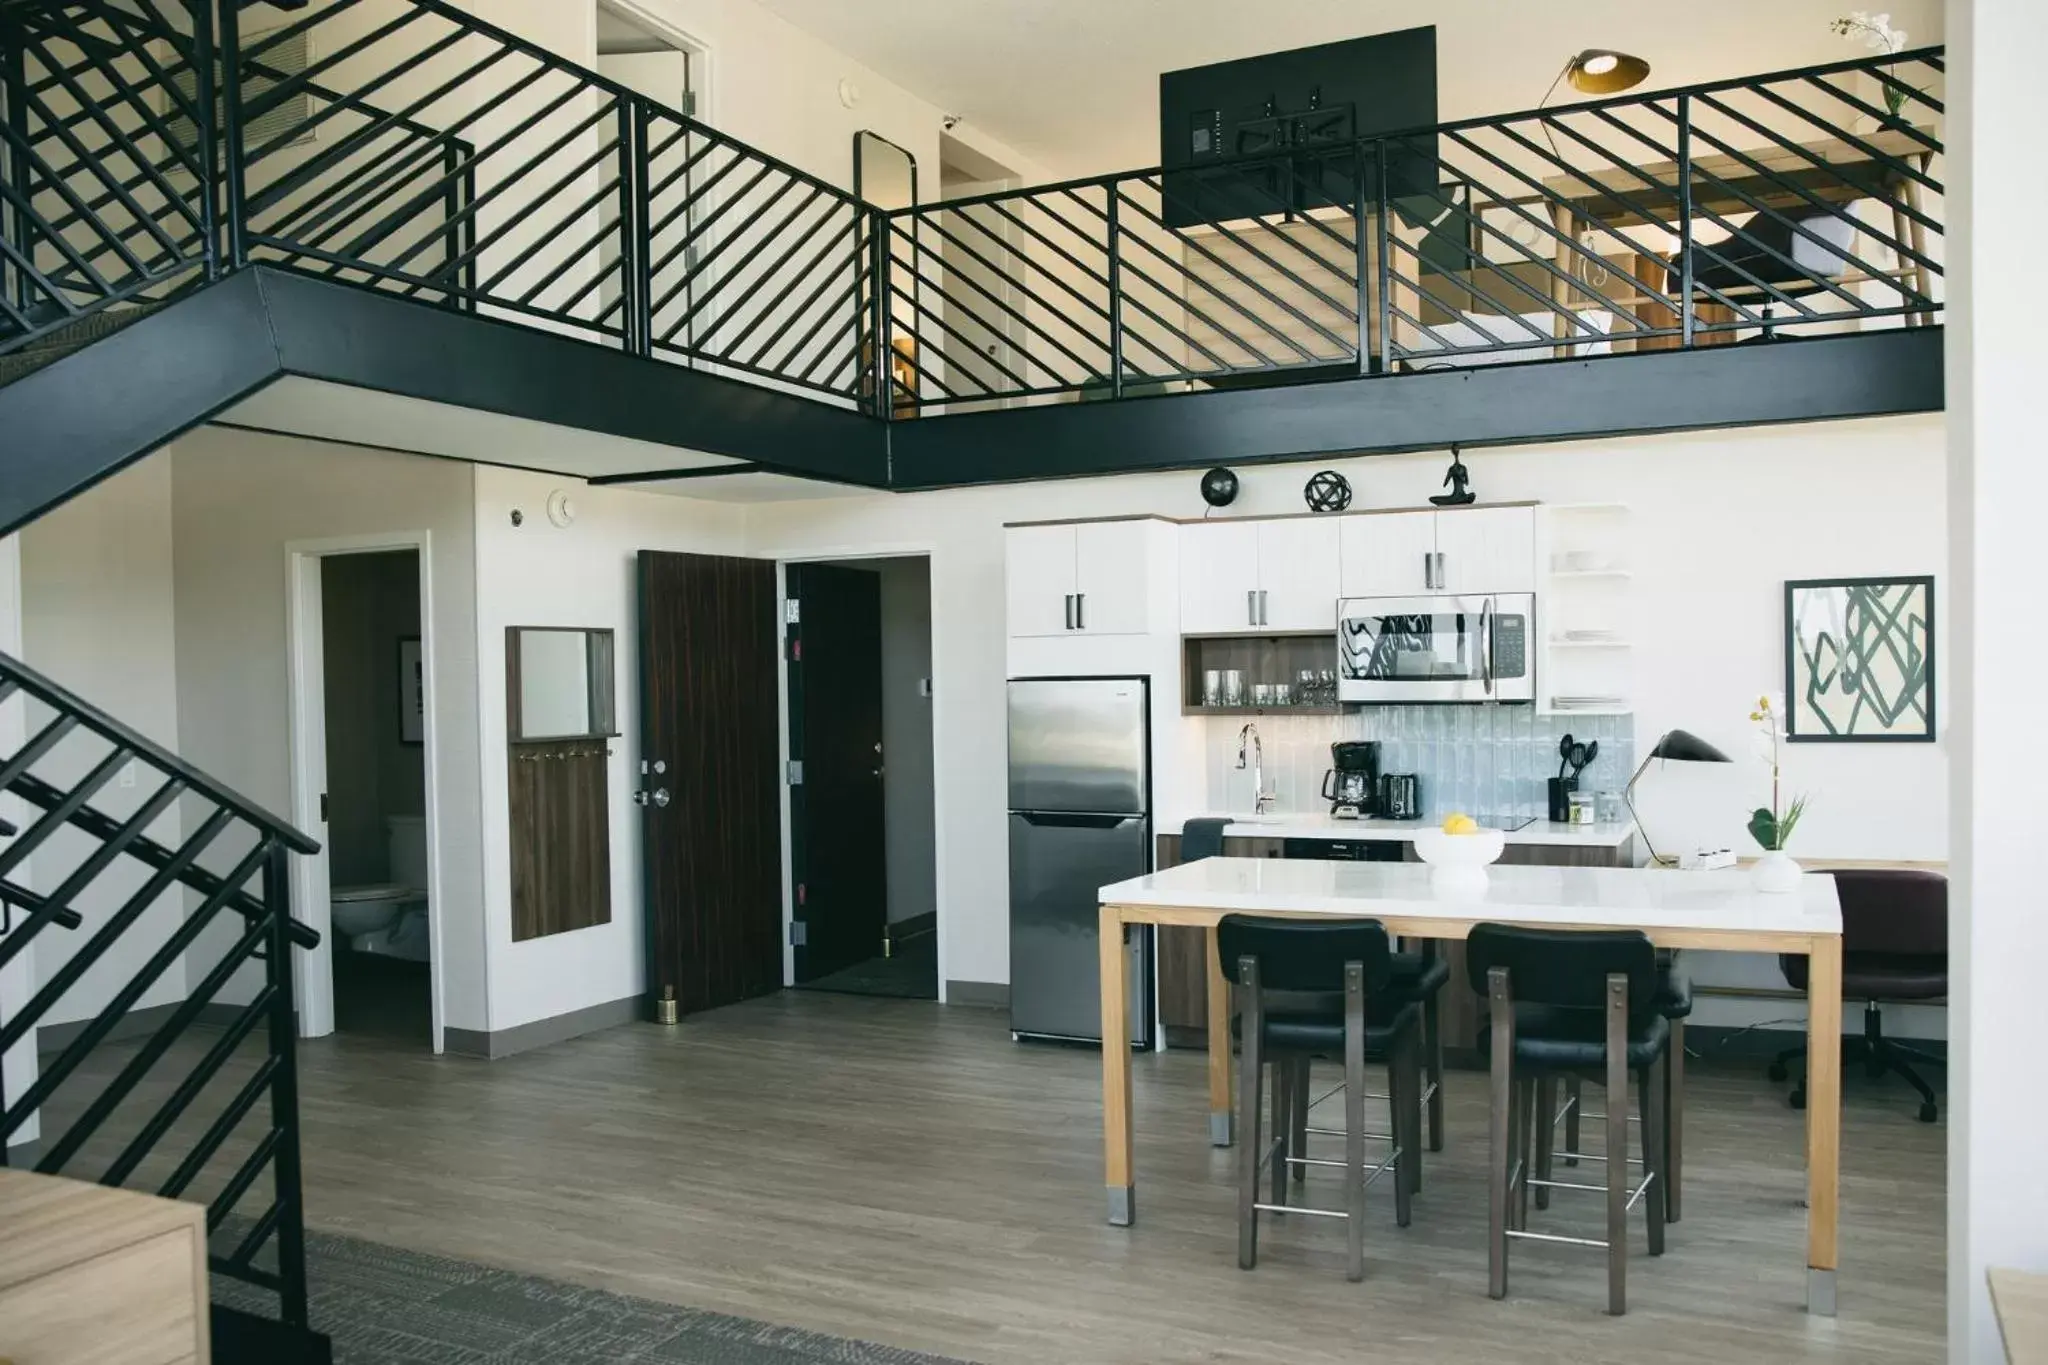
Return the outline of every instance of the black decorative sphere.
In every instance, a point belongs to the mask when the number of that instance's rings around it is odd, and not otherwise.
[[[1216,467],[1207,471],[1201,478],[1201,495],[1209,506],[1219,508],[1227,506],[1236,500],[1240,487],[1238,476],[1228,468]]]
[[[1305,484],[1304,495],[1308,506],[1312,512],[1342,512],[1351,504],[1353,494],[1348,480],[1338,471],[1324,470],[1313,475]]]

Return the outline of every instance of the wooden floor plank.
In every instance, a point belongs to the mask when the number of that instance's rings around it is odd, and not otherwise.
[[[1840,1318],[1827,1322],[1804,1313],[1803,1119],[1755,1067],[1696,1062],[1688,1069],[1686,1208],[1662,1259],[1647,1257],[1638,1216],[1626,1318],[1608,1319],[1599,1253],[1518,1245],[1509,1300],[1486,1298],[1485,1078],[1450,1074],[1447,1150],[1430,1156],[1411,1229],[1399,1231],[1383,1188],[1371,1193],[1365,1282],[1345,1283],[1343,1227],[1317,1218],[1268,1220],[1255,1272],[1235,1267],[1234,1152],[1209,1146],[1206,1058],[1190,1051],[1133,1057],[1140,1221],[1128,1230],[1106,1225],[1101,1194],[1100,1059],[1092,1049],[1012,1043],[1000,1014],[920,1003],[788,992],[691,1018],[680,1027],[630,1026],[493,1063],[432,1056],[385,1039],[339,1035],[301,1047],[309,1218],[316,1227],[674,1302],[1000,1365],[1075,1363],[1450,1361],[1928,1362],[1943,1352],[1943,1126],[1917,1124],[1909,1091],[1851,1073],[1842,1133]],[[1564,1192],[1534,1228],[1598,1236],[1602,1201]],[[1318,1174],[1314,1201],[1337,1204],[1335,1181]]]

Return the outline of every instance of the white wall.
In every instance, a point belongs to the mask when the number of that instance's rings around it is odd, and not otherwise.
[[[638,689],[636,551],[643,549],[733,554],[744,552],[741,508],[582,485],[551,476],[477,465],[474,507],[477,600],[473,639],[481,723],[482,914],[489,956],[489,1029],[498,1030],[640,995],[645,991],[640,820],[631,798],[638,785]],[[616,633],[617,712],[623,734],[613,745],[610,776],[611,920],[605,924],[516,943],[511,940],[510,860],[504,648],[506,628],[517,625],[610,628]],[[578,513],[570,528],[556,528],[544,514],[548,493],[570,487]],[[509,524],[514,508],[523,511],[523,526]]]
[[[287,543],[425,529],[431,537],[432,666],[437,706],[429,755],[439,812],[438,872],[444,1024],[465,1029],[487,1029],[477,743],[473,468],[466,464],[216,428],[203,428],[174,443],[172,499],[177,633],[178,729],[183,757],[271,811],[288,816],[292,809],[287,648]],[[324,916],[324,907],[296,907],[302,917]]]
[[[171,508],[173,461],[168,456],[143,461],[34,522],[20,536],[22,657],[29,665],[167,748],[180,752],[173,621]],[[53,1024],[94,1017],[184,922],[184,901],[174,894],[163,896],[130,927],[43,1018]],[[148,878],[145,867],[123,858],[97,877],[73,905],[86,919],[80,930],[43,935],[35,958],[41,987]],[[35,886],[51,890],[101,843],[65,828],[37,849]],[[155,793],[161,781],[132,765],[93,798],[96,809],[125,819]],[[37,771],[54,782],[80,778],[107,755],[106,743],[73,733]],[[181,956],[136,1001],[140,1008],[184,999],[187,989],[186,963]],[[174,848],[181,840],[180,810],[175,802],[146,829],[149,837]],[[44,707],[29,706],[26,724],[36,730],[49,719]]]
[[[1931,416],[1468,453],[1476,488],[1486,500],[1626,500],[1637,510],[1638,675],[1645,680],[1637,722],[1639,747],[1675,724],[1746,755],[1748,707],[1782,677],[1781,591],[1786,577],[1940,571],[1944,555],[1942,426]],[[1003,570],[1001,525],[1006,521],[1151,512],[1200,515],[1196,476],[1190,473],[757,506],[749,512],[749,553],[769,557],[838,556],[929,548],[933,591],[937,774],[948,801],[941,814],[939,902],[947,927],[945,979],[1007,982]],[[1943,858],[1946,746],[1840,745],[1798,749],[1790,759],[1790,780],[1814,798],[1796,850],[1816,857]],[[1434,455],[1332,461],[1352,479],[1360,508],[1417,505],[1440,484],[1443,458]],[[1309,465],[1243,470],[1245,489],[1235,513],[1297,511]],[[1732,844],[1765,774],[1745,765],[1702,812]]]
[[[1950,14],[1954,186],[1950,194],[1956,242],[1948,333],[1948,394],[1952,449],[1949,501],[1955,612],[1947,681],[1955,702],[1951,964],[1955,1000],[1949,1085],[1949,1358],[1955,1362],[2004,1359],[1983,1276],[1994,1265],[2048,1271],[2048,1185],[2039,1168],[2040,1138],[2048,1113],[2033,1025],[2043,1014],[2039,967],[2048,957],[2048,925],[2040,892],[2040,777],[2048,751],[2035,684],[2048,662],[2039,633],[2027,627],[2043,558],[2039,510],[2048,495],[2048,470],[2040,458],[2039,379],[2045,348],[2001,271],[2048,208],[2048,188],[2039,177],[2008,174],[2048,112],[2035,57],[2048,43],[2048,8],[1991,0],[1959,0]]]

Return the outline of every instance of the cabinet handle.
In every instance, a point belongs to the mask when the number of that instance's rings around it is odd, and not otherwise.
[[[1247,590],[1247,616],[1248,624],[1254,626],[1259,625],[1258,602],[1258,594],[1256,590]]]
[[[1269,625],[1267,601],[1267,591],[1262,589],[1258,591],[1258,607],[1259,625],[1264,626]]]
[[[1434,553],[1424,552],[1424,563],[1425,588],[1432,591],[1436,586],[1434,575]]]
[[[1447,589],[1447,576],[1445,570],[1445,556],[1443,552],[1435,552],[1432,557],[1434,562],[1435,572],[1435,582],[1434,587],[1440,591]]]
[[[1065,629],[1072,630],[1076,628],[1075,594],[1067,594],[1064,598],[1064,606],[1065,612],[1064,623]]]

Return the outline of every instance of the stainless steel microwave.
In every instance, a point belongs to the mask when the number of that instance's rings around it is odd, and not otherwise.
[[[1338,603],[1339,700],[1358,703],[1427,702],[1529,702],[1535,699],[1535,595],[1530,593],[1346,599]]]

